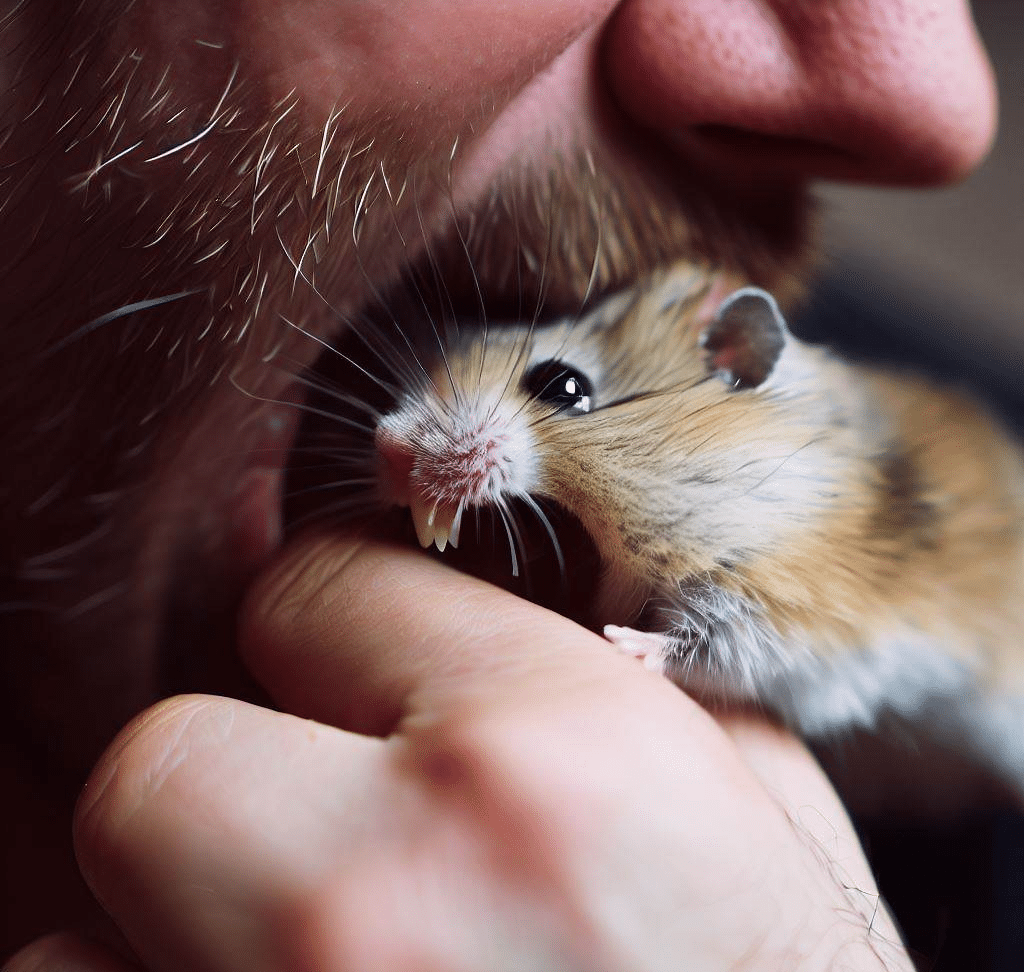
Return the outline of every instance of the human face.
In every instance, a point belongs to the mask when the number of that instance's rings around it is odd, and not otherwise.
[[[785,290],[806,255],[803,188],[815,176],[923,184],[958,178],[980,160],[992,135],[992,77],[960,0],[527,0],[238,0],[222,3],[35,0],[18,5],[3,23],[3,272],[5,354],[0,360],[5,476],[2,506],[4,600],[0,608],[9,709],[73,766],[82,766],[132,711],[223,662],[239,592],[279,539],[282,465],[294,426],[295,375],[313,361],[321,346],[297,328],[328,342],[410,266],[429,255],[458,301],[470,265],[490,298],[543,296],[550,310],[573,308],[594,279],[599,290],[617,287],[652,265],[683,255],[724,265],[765,286]]]

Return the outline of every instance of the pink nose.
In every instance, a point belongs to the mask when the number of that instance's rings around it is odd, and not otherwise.
[[[673,142],[704,150],[721,166],[776,178],[819,176],[891,183],[932,184],[963,177],[984,157],[994,133],[996,104],[992,75],[965,0],[628,0],[624,1],[606,35],[606,67],[614,94],[629,113]]]

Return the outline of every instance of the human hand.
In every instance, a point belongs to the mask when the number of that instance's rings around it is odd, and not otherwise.
[[[910,968],[839,801],[806,751],[790,737],[752,717],[735,715],[715,721],[680,691],[568,621],[407,550],[315,535],[292,545],[261,579],[245,612],[241,642],[248,662],[285,712],[209,697],[175,698],[146,712],[122,733],[97,767],[78,808],[76,832],[80,866],[146,969],[528,970],[827,969]],[[65,936],[41,942],[14,959],[9,971],[67,969],[113,972],[123,961]]]

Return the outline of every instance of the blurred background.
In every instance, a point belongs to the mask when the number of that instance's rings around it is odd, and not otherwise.
[[[1024,360],[1024,0],[973,0],[975,18],[994,63],[1000,94],[1000,128],[992,155],[971,178],[956,187],[937,190],[883,190],[844,186],[825,186],[819,194],[824,222],[828,285],[868,290],[897,311],[904,302],[928,317],[937,343],[957,345],[1019,378]]]

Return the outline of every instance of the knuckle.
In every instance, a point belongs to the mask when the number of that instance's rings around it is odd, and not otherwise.
[[[586,787],[571,771],[572,754],[558,736],[541,726],[527,725],[492,708],[459,714],[438,725],[405,733],[405,758],[429,793],[491,822],[508,824],[513,818],[549,821],[557,829],[568,816],[565,808],[586,792]]]

